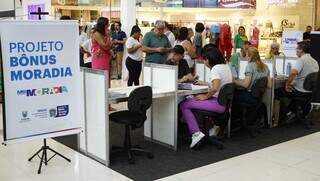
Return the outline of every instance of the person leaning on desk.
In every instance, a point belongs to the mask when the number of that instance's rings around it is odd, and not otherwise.
[[[319,71],[319,67],[318,63],[315,59],[311,57],[310,52],[310,42],[306,41],[302,41],[304,42],[299,42],[297,47],[296,52],[298,58],[296,63],[291,70],[288,80],[286,83],[285,87],[276,89],[275,92],[275,100],[279,100],[284,97],[290,98],[297,97],[303,97],[308,96],[305,94],[310,92],[305,90],[303,85],[305,79],[308,74]],[[294,110],[294,104],[293,106],[291,102],[288,107],[290,111],[285,114],[289,117],[287,118],[294,117],[293,112],[289,112]]]
[[[268,88],[271,88],[272,84],[272,82],[270,76],[270,71],[267,66],[261,60],[258,49],[254,47],[250,47],[248,50],[248,55],[249,61],[245,69],[245,78],[243,79],[236,79],[234,80],[234,84],[238,87],[235,91],[234,96],[233,105],[240,105],[236,103],[242,103],[244,102],[249,104],[253,104],[257,101],[256,100],[251,93],[251,89],[253,85],[257,80],[261,78],[266,77],[268,78],[268,85],[267,83]],[[232,110],[233,114],[238,115],[236,111],[240,110],[242,109],[234,108],[233,106]]]
[[[196,119],[191,109],[197,109],[216,112],[219,113],[223,113],[225,110],[225,106],[220,105],[217,100],[218,95],[220,90],[225,84],[232,83],[232,74],[229,65],[227,65],[225,60],[222,54],[217,47],[211,44],[204,46],[204,54],[205,60],[204,62],[207,67],[211,69],[210,74],[209,82],[197,81],[196,84],[203,85],[211,85],[209,89],[207,94],[201,94],[194,97],[186,99],[185,101],[180,104],[180,109],[182,113],[183,118],[188,126],[189,131],[192,136],[192,141],[190,147],[191,149],[198,144],[201,139],[205,136],[200,130]]]
[[[195,80],[195,77],[192,76],[190,69],[186,60],[184,58],[183,60],[184,54],[184,48],[180,45],[177,45],[172,49],[170,57],[172,58],[167,61],[166,60],[166,64],[171,65],[178,65],[178,83],[187,82],[191,82]]]

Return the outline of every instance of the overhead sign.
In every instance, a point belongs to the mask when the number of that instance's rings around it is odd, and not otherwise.
[[[6,142],[27,140],[52,137],[78,133],[81,131],[80,126],[80,117],[79,113],[81,109],[80,81],[78,25],[77,21],[15,21],[0,21],[0,35],[1,41],[5,104],[4,109],[5,116],[4,123],[4,138]]]
[[[282,37],[282,43],[283,51],[285,55],[285,56],[290,57],[296,57],[296,51],[297,43],[301,41],[303,41],[303,32],[301,31],[284,31]]]
[[[250,8],[255,9],[256,7],[256,0],[218,0],[218,7],[221,8],[239,8],[248,9]]]

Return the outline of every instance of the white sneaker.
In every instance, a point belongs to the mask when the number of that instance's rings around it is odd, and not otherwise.
[[[217,136],[219,134],[220,128],[220,127],[215,125],[214,127],[209,130],[209,136]]]
[[[192,141],[190,147],[191,148],[193,148],[205,135],[201,132],[200,131],[195,133],[192,135]]]

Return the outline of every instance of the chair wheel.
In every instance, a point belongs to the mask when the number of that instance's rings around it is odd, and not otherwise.
[[[135,164],[135,160],[134,159],[130,159],[128,160],[129,164]]]
[[[155,156],[151,153],[147,153],[149,154],[147,155],[149,159],[153,159],[154,157]]]

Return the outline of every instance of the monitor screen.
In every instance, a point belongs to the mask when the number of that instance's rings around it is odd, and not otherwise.
[[[284,58],[282,57],[277,57],[275,60],[275,66],[277,75],[284,75]]]
[[[244,79],[245,77],[245,70],[248,63],[248,61],[240,61],[239,74],[239,79]]]
[[[284,72],[285,70],[285,75],[288,76],[290,75],[292,67],[296,64],[297,59],[295,58],[286,58],[285,61]]]

